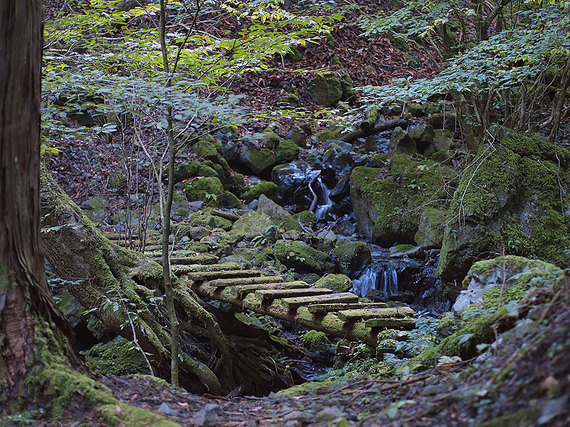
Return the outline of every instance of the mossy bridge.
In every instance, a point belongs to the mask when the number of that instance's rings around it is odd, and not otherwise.
[[[385,303],[363,301],[355,294],[349,292],[337,293],[330,289],[313,287],[304,281],[285,281],[283,277],[270,274],[258,269],[244,269],[236,262],[220,262],[217,256],[210,254],[191,254],[184,250],[171,252],[172,272],[184,281],[201,297],[206,300],[216,300],[230,304],[242,310],[246,310],[284,320],[300,326],[324,332],[330,335],[356,341],[360,341],[375,346],[378,333],[386,329],[412,329],[415,323],[414,310],[406,306],[390,307]],[[145,253],[160,262],[161,254],[159,245],[148,245]],[[112,233],[106,233],[107,237],[118,244],[125,244],[124,236]]]

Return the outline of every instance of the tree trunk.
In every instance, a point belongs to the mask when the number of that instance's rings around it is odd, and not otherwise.
[[[55,324],[70,335],[70,326],[54,305],[45,279],[43,259],[39,250],[39,223],[40,219],[39,192],[40,112],[41,45],[41,0],[3,0],[0,5],[0,110],[0,334],[0,380],[3,391],[1,399],[8,399],[21,392],[21,382],[38,359],[38,350],[35,342],[36,328],[35,316]]]

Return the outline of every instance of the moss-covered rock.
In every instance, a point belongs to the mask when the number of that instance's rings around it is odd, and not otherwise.
[[[302,229],[313,229],[317,224],[317,217],[312,211],[306,210],[293,215],[284,225],[286,230],[290,230],[305,231]]]
[[[284,139],[279,142],[276,149],[276,163],[285,163],[290,162],[294,160],[298,157],[299,149],[299,145],[295,144],[294,142],[290,140]]]
[[[289,220],[293,215],[287,211],[279,205],[267,197],[263,193],[259,198],[259,203],[257,209],[258,213],[264,214],[268,216],[273,220],[279,222],[285,222]]]
[[[210,167],[206,165],[202,162],[197,161],[193,161],[193,162],[176,166],[174,172],[174,179],[175,183],[177,183],[193,177],[201,176],[206,177],[219,177],[217,171]]]
[[[447,211],[430,207],[427,207],[421,216],[418,226],[418,230],[414,236],[414,241],[425,249],[441,247],[443,239],[444,228],[447,217]]]
[[[221,196],[220,201],[220,205],[227,208],[234,208],[239,209],[243,208],[243,204],[236,195],[235,195],[231,192],[227,190],[225,190]]]
[[[528,276],[537,276],[553,280],[560,270],[557,266],[545,262],[512,255],[507,255],[484,261],[477,262],[472,266],[463,282],[463,290],[455,302],[453,309],[458,312],[473,304],[482,304],[486,307],[497,307],[500,303],[504,304],[512,300],[518,300],[523,298],[529,288]]]
[[[310,351],[322,351],[326,350],[330,348],[331,344],[327,336],[324,332],[313,330],[309,330],[303,337],[303,342],[305,347]]]
[[[353,275],[365,265],[371,261],[371,253],[369,247],[364,242],[358,241],[351,242],[343,242],[336,247],[333,252],[333,259],[335,260],[335,264],[340,272],[347,275]]]
[[[188,201],[204,201],[218,207],[221,203],[221,197],[224,191],[223,185],[217,177],[205,177],[203,178],[194,180],[189,182],[185,185],[184,192]]]
[[[263,234],[267,228],[273,225],[276,225],[272,219],[268,215],[257,212],[247,212],[238,219],[232,226],[231,233],[237,235],[250,239]]]
[[[481,146],[474,163],[464,172],[451,204],[438,267],[438,273],[444,281],[461,281],[475,260],[484,253],[503,253],[538,258],[562,266],[570,264],[570,253],[566,250],[570,245],[570,227],[562,212],[568,209],[570,203],[568,193],[562,190],[570,187],[570,151],[557,147],[557,155],[552,145],[540,137],[530,137],[503,131],[497,131],[498,142],[493,146]],[[556,159],[556,154],[560,162],[560,169]]]
[[[448,205],[451,180],[456,174],[451,169],[431,160],[417,160],[407,155],[398,153],[393,156],[391,160],[384,168],[357,167],[352,171],[350,193],[359,228],[367,238],[386,247],[391,246],[395,243],[413,243],[421,220],[425,215],[424,211],[429,207],[445,210]]]
[[[337,77],[331,76],[317,76],[309,83],[308,90],[312,98],[315,103],[327,107],[333,107],[343,96],[343,90],[341,81]]]
[[[407,131],[397,126],[392,133],[389,144],[388,150],[390,155],[397,153],[402,153],[410,155],[416,154],[418,151],[415,140],[410,137]]]
[[[321,274],[328,271],[332,271],[334,267],[328,255],[311,247],[307,243],[298,241],[288,241],[280,240],[271,248],[266,251],[273,256],[285,266],[294,269],[298,272],[313,272]]]
[[[207,210],[202,213],[198,214],[194,214],[191,218],[189,224],[192,227],[205,227],[209,229],[222,229],[227,231],[232,228],[232,222],[229,220],[216,215],[212,215],[211,210]]]
[[[278,191],[278,185],[272,182],[262,180],[262,181],[251,186],[246,191],[242,193],[242,197],[246,202],[250,202],[260,197],[262,194],[274,201],[278,200],[277,199]]]
[[[257,148],[253,146],[245,146],[240,151],[240,162],[255,174],[261,174],[269,170],[276,162],[276,155],[270,148]]]
[[[317,288],[321,288],[330,289],[338,293],[348,292],[353,288],[352,280],[347,276],[343,274],[327,274],[318,280],[313,286]]]
[[[88,363],[93,370],[104,375],[111,374],[120,375],[124,375],[142,373],[149,373],[147,365],[142,354],[141,349],[136,348],[133,343],[121,337],[118,337],[108,342],[97,344],[84,353]]]

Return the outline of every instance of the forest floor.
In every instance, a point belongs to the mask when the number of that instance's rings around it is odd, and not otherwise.
[[[200,396],[170,388],[164,381],[145,376],[124,377],[112,376],[101,376],[97,379],[110,388],[119,401],[156,412],[184,426],[252,426],[304,426],[351,425],[366,426],[389,425],[443,425],[450,426],[475,425],[529,425],[529,419],[539,420],[536,425],[567,426],[570,373],[570,343],[568,339],[568,327],[570,320],[570,277],[566,276],[566,286],[562,289],[542,288],[529,303],[518,310],[526,315],[515,327],[499,335],[491,349],[477,358],[463,361],[439,361],[437,366],[415,373],[409,364],[393,370],[374,375],[374,367],[383,366],[377,360],[368,373],[332,376],[321,382],[309,382],[281,393],[260,397],[225,397],[206,395]],[[561,385],[567,392],[556,398],[549,392]],[[97,423],[96,414],[85,414],[81,421]]]

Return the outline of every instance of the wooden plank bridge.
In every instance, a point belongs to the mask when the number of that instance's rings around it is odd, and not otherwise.
[[[407,306],[389,307],[386,303],[366,302],[351,292],[337,293],[330,289],[313,287],[304,281],[286,281],[280,276],[272,275],[256,269],[243,269],[235,262],[219,263],[219,258],[211,254],[188,255],[188,252],[174,251],[171,260],[173,273],[187,282],[198,295],[206,300],[216,300],[228,303],[242,310],[247,310],[279,319],[310,329],[322,331],[330,335],[356,341],[361,341],[375,347],[378,333],[385,329],[411,329],[415,326],[414,310]],[[145,253],[160,262],[160,252],[156,250]],[[107,237],[120,244],[116,235],[108,233]],[[152,249],[157,249],[157,245],[153,245]]]

